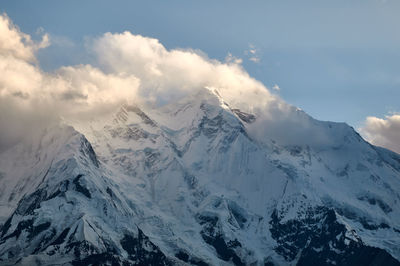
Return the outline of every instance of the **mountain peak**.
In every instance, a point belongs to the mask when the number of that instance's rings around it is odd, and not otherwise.
[[[395,153],[369,145],[347,124],[317,121],[295,108],[287,107],[266,113],[249,112],[225,101],[216,89],[204,89],[167,106],[155,107],[146,104],[121,106],[115,113],[83,122],[69,121],[75,128],[64,126],[47,130],[30,146],[20,145],[0,155],[0,182],[12,192],[2,191],[1,198],[3,224],[1,228],[0,261],[24,264],[34,261],[46,265],[61,261],[72,264],[89,264],[95,262],[133,265],[142,264],[167,265],[185,263],[202,265],[245,264],[308,265],[315,259],[321,265],[361,263],[367,265],[371,260],[380,264],[399,265],[400,207],[400,160]],[[25,158],[19,161],[12,158]]]

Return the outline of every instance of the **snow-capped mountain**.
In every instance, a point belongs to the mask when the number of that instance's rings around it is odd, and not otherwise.
[[[214,89],[206,89],[163,107],[152,107],[146,104],[126,105],[108,116],[94,118],[90,121],[64,121],[62,125],[52,126],[0,154],[0,265],[261,265],[400,265],[400,155],[367,143],[350,127],[344,123],[323,122],[315,120],[297,108],[292,107],[287,110],[287,119],[273,125],[263,114],[246,110],[224,98]]]

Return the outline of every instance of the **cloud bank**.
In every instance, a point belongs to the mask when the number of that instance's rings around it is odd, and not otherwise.
[[[30,36],[20,31],[4,13],[0,18],[0,99],[0,126],[1,130],[0,149],[4,148],[17,141],[23,133],[31,130],[43,123],[56,120],[60,117],[89,117],[113,110],[122,104],[146,101],[155,105],[166,104],[186,95],[208,87],[216,87],[228,103],[251,113],[269,106],[271,102],[282,102],[276,96],[271,94],[263,84],[249,76],[247,72],[242,68],[240,60],[228,60],[224,62],[210,59],[200,51],[175,49],[167,50],[157,39],[144,37],[126,32],[114,34],[108,33],[87,42],[88,52],[94,54],[95,58],[93,65],[82,65],[66,66],[50,73],[42,70],[35,55],[38,50],[48,47],[51,41],[46,33],[40,42],[33,41]]]
[[[163,104],[206,87],[216,87],[233,105],[242,102],[253,103],[251,107],[265,105],[269,100],[274,101],[278,100],[277,96],[271,94],[263,84],[252,78],[248,74],[242,67],[239,60],[231,60],[224,62],[210,59],[199,51],[189,50],[167,50],[157,39],[134,35],[129,32],[113,34],[107,33],[88,42],[87,49],[95,55],[95,63],[91,65],[85,65],[65,66],[51,73],[46,73],[40,69],[35,56],[36,51],[49,45],[49,39],[47,35],[43,35],[42,41],[38,43],[32,41],[29,35],[22,33],[10,20],[6,15],[1,15],[0,20],[0,69],[7,74],[0,76],[0,94],[2,98],[18,100],[18,105],[25,106],[30,105],[35,102],[39,102],[43,105],[57,105],[63,115],[69,112],[65,106],[75,104],[79,112],[96,109],[100,106],[117,105],[127,101],[136,101],[141,100],[152,101],[156,104]],[[248,97],[252,101],[245,101]],[[264,96],[261,101],[259,96]]]
[[[363,127],[359,129],[362,135],[370,142],[375,145],[384,147],[392,150],[400,154],[400,115],[395,114],[393,115],[387,116],[383,119],[371,116],[372,117],[367,117]]]
[[[108,73],[122,73],[135,76],[141,81],[138,90],[138,96],[161,104],[183,96],[206,87],[212,87],[217,88],[225,100],[234,105],[239,105],[244,102],[253,104],[250,108],[266,104],[269,100],[276,101],[277,97],[272,95],[262,83],[250,77],[240,64],[241,60],[234,60],[228,59],[226,63],[210,59],[199,51],[174,49],[169,51],[156,39],[131,34],[130,31],[118,34],[107,33],[102,36],[91,41],[89,48],[95,53],[101,67]]]
[[[9,147],[34,131],[60,119],[85,119],[115,111],[123,104],[146,103],[157,107],[174,101],[208,87],[215,88],[226,102],[232,107],[254,114],[258,117],[253,127],[248,131],[261,140],[274,139],[285,145],[294,145],[298,144],[320,146],[333,145],[334,138],[313,119],[303,112],[281,100],[277,95],[272,93],[260,82],[251,77],[242,67],[241,60],[230,56],[223,62],[211,59],[200,51],[187,49],[167,49],[156,39],[133,34],[129,32],[117,33],[107,33],[87,41],[88,53],[94,55],[93,64],[65,66],[52,72],[46,72],[42,70],[35,55],[37,51],[50,45],[51,40],[45,33],[39,42],[33,41],[30,36],[20,31],[6,15],[0,15],[0,98],[0,151]]]

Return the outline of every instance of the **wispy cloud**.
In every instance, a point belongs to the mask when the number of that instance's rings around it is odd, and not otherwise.
[[[244,52],[247,57],[248,55],[248,60],[249,60],[255,63],[259,63],[261,59],[260,60],[259,52],[253,44],[249,44],[249,48]]]
[[[282,89],[276,84],[271,88],[276,91],[280,91]]]
[[[227,63],[231,63],[238,64],[238,65],[242,64],[243,60],[240,58],[234,56],[230,53],[229,52],[225,59],[226,64]]]

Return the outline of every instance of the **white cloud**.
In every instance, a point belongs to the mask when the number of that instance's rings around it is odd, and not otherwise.
[[[276,91],[280,91],[282,89],[276,84],[271,88]]]
[[[0,54],[4,56],[4,55],[8,55],[18,59],[29,61],[35,60],[34,54],[36,50],[47,47],[50,44],[49,41],[48,35],[46,34],[42,36],[42,41],[38,43],[33,42],[30,36],[21,32],[10,20],[7,15],[3,14],[4,15],[0,15]]]
[[[231,63],[238,64],[242,64],[243,60],[240,58],[238,58],[234,56],[230,53],[229,52],[225,59],[225,62],[229,64],[233,64]]]
[[[0,15],[0,127],[1,131],[0,140],[0,150],[6,148],[16,142],[27,132],[32,132],[41,125],[54,121],[60,116],[81,116],[88,113],[99,112],[105,109],[133,98],[139,85],[138,79],[132,76],[121,74],[107,74],[91,66],[78,66],[61,68],[55,73],[46,73],[39,68],[35,54],[37,50],[47,47],[49,43],[48,35],[44,34],[41,41],[37,42],[33,41],[30,36],[21,32],[10,20],[6,15]]]
[[[243,111],[255,114],[258,118],[253,129],[254,136],[276,138],[291,144],[296,143],[301,136],[313,134],[322,144],[326,139],[325,132],[310,132],[313,123],[311,118],[282,101],[277,95],[271,94],[263,84],[251,77],[243,68],[240,60],[228,55],[226,63],[211,59],[199,51],[176,49],[168,50],[156,39],[125,32],[116,34],[108,33],[87,42],[87,49],[96,56],[93,65],[85,65],[65,66],[52,73],[44,72],[36,63],[35,51],[49,44],[47,34],[39,44],[31,40],[30,36],[23,33],[4,15],[0,17],[0,46],[0,126],[2,133],[0,140],[0,149],[7,147],[41,124],[57,121],[58,117],[83,119],[115,110],[124,103],[147,102],[157,105],[167,104],[187,95],[208,87],[215,88],[227,103],[233,108],[238,108]],[[254,55],[257,49],[250,46],[249,54]]]
[[[249,49],[245,51],[245,55],[247,55],[249,60],[255,63],[259,63],[261,59],[260,60],[259,52],[253,44],[249,44]]]
[[[384,119],[371,116],[367,118],[362,128],[359,129],[362,135],[370,142],[375,145],[381,146],[392,150],[400,154],[400,115],[396,114],[386,116]]]
[[[132,75],[122,73],[120,74],[114,74],[112,73],[106,74],[100,70],[90,65],[81,65],[75,66],[63,67],[57,71],[56,76],[50,76],[48,79],[49,82],[48,87],[57,87],[58,91],[54,96],[54,100],[62,101],[76,104],[79,108],[79,112],[85,111],[100,106],[115,106],[125,102],[129,102],[132,103],[135,99],[140,81]]]
[[[139,96],[160,103],[164,103],[205,87],[216,87],[226,100],[233,105],[240,105],[245,109],[267,104],[269,100],[276,100],[276,97],[271,95],[263,84],[249,76],[247,72],[243,69],[238,60],[229,60],[225,63],[210,59],[194,50],[182,50],[178,49],[168,50],[156,39],[131,34],[129,31],[119,34],[107,33],[97,39],[92,40],[90,45],[95,53],[104,70],[108,73],[123,73],[133,75],[140,80]],[[247,105],[251,102],[252,106]]]
[[[254,57],[250,57],[249,60],[255,63],[259,63],[260,62],[260,58],[258,57],[252,56]]]
[[[7,98],[12,99],[20,107],[28,108],[34,103],[39,103],[43,106],[57,106],[58,112],[64,115],[72,113],[71,108],[64,110],[64,106],[77,105],[73,109],[77,112],[88,111],[92,108],[97,109],[101,106],[119,105],[123,102],[144,100],[159,104],[164,104],[206,87],[212,87],[217,88],[224,98],[234,106],[241,107],[250,111],[256,107],[260,108],[269,102],[278,100],[276,96],[270,94],[263,84],[249,76],[247,72],[242,68],[240,60],[232,56],[225,62],[209,59],[199,51],[175,49],[167,50],[157,39],[134,35],[129,32],[115,34],[107,33],[90,41],[88,47],[95,54],[99,67],[88,65],[67,66],[61,68],[54,73],[47,73],[39,68],[36,62],[35,52],[49,44],[48,36],[44,34],[42,42],[37,43],[32,41],[29,35],[23,33],[11,22],[7,16],[3,15],[0,19],[0,54],[0,71],[5,74],[0,76],[0,95],[3,100]]]
[[[240,65],[241,61],[233,57],[225,63],[210,59],[200,52],[192,50],[167,50],[157,39],[149,38],[127,32],[116,34],[107,33],[100,37],[94,39],[88,44],[90,50],[95,53],[99,67],[88,65],[65,66],[52,73],[45,72],[39,67],[35,54],[37,50],[47,47],[50,43],[48,35],[41,28],[42,40],[38,42],[33,41],[30,36],[20,31],[6,15],[0,15],[0,84],[0,124],[1,130],[0,149],[5,148],[19,139],[23,134],[48,121],[55,121],[59,117],[85,117],[114,109],[124,103],[132,103],[136,101],[148,101],[158,104],[164,104],[206,87],[217,87],[222,95],[235,106],[240,106],[250,111],[258,103],[259,107],[277,99],[271,95],[262,84],[249,76]],[[246,98],[250,102],[254,102],[254,106],[246,105]]]
[[[52,35],[48,35],[51,40],[51,44],[54,45],[61,47],[72,48],[76,46],[76,44],[70,39],[68,37],[51,34]]]
[[[199,51],[176,49],[168,50],[156,39],[133,34],[129,32],[117,33],[107,33],[88,42],[87,48],[95,54],[98,67],[91,65],[82,65],[62,67],[54,73],[46,73],[35,64],[35,52],[49,44],[48,36],[44,33],[42,42],[37,43],[31,40],[30,36],[21,32],[4,14],[0,19],[1,38],[0,47],[0,69],[7,74],[0,77],[0,96],[5,97],[11,97],[24,99],[26,104],[37,101],[51,105],[55,104],[61,109],[67,102],[69,106],[72,102],[85,110],[101,105],[117,105],[124,101],[135,101],[140,99],[160,104],[167,103],[194,91],[209,87],[217,88],[224,98],[235,106],[250,110],[264,106],[270,101],[278,101],[277,97],[270,94],[264,85],[248,75],[241,65],[241,60],[229,54],[225,63],[211,59]],[[254,46],[249,52],[255,54]]]

